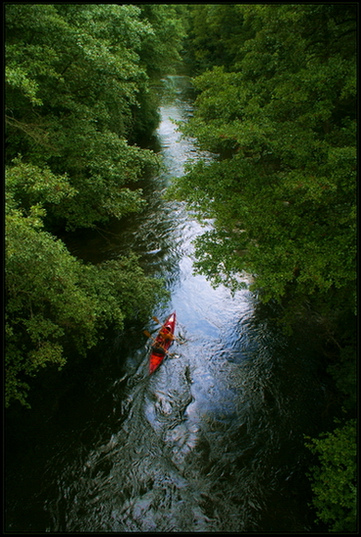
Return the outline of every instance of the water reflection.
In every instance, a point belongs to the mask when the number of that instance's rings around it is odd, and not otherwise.
[[[113,343],[107,370],[101,373],[109,381],[101,394],[99,387],[99,369],[94,368],[91,387],[92,412],[99,402],[97,419],[89,422],[89,405],[84,407],[77,423],[53,439],[43,471],[44,478],[37,492],[46,514],[38,526],[49,531],[84,532],[202,531],[207,532],[308,531],[312,529],[313,514],[308,511],[309,490],[304,478],[308,455],[303,448],[303,434],[312,434],[319,426],[315,420],[322,401],[322,389],[315,370],[313,349],[301,332],[290,340],[270,320],[275,312],[260,307],[247,289],[233,295],[222,286],[214,290],[203,276],[193,274],[193,239],[203,230],[181,204],[164,201],[161,194],[171,179],[182,174],[185,161],[191,156],[200,158],[191,139],[181,139],[173,120],[187,120],[192,106],[177,93],[176,101],[166,103],[161,109],[162,121],[157,132],[167,168],[148,189],[148,206],[143,213],[113,227],[107,241],[94,233],[85,245],[77,239],[69,246],[80,256],[95,261],[119,256],[130,247],[139,254],[146,272],[165,278],[171,294],[169,303],[153,313],[161,320],[176,309],[178,320],[177,332],[185,342],[172,344],[172,352],[153,376],[147,376],[148,343],[139,340],[139,327],[129,332],[126,345]],[[12,527],[21,530],[27,529],[17,520]],[[148,330],[156,330],[157,325],[150,322]],[[114,365],[121,354],[120,369]],[[110,396],[104,401],[104,391]]]

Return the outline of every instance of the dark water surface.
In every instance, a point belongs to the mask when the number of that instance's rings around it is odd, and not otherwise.
[[[147,377],[148,343],[142,332],[143,327],[154,332],[158,326],[152,320],[147,327],[129,326],[126,336],[108,338],[91,354],[87,363],[79,366],[79,373],[64,373],[62,383],[68,387],[50,410],[41,407],[45,399],[35,403],[36,418],[11,421],[7,431],[6,530],[20,532],[315,532],[314,514],[308,506],[310,489],[305,473],[311,457],[303,445],[303,434],[316,435],[322,428],[324,389],[317,372],[317,350],[305,326],[291,337],[285,337],[275,321],[276,311],[259,305],[248,289],[237,292],[233,297],[225,287],[213,289],[205,278],[192,273],[193,253],[192,240],[203,230],[182,204],[163,200],[162,194],[173,177],[181,175],[187,158],[211,158],[197,153],[192,140],[181,138],[172,120],[186,120],[193,111],[185,90],[186,78],[172,78],[176,86],[172,101],[165,102],[161,109],[162,120],[157,135],[165,165],[159,176],[144,183],[144,191],[150,202],[146,210],[102,234],[91,232],[77,234],[67,243],[73,253],[92,262],[118,257],[130,248],[138,253],[147,273],[166,278],[171,300],[153,313],[161,320],[176,309],[178,320],[176,333],[185,342],[173,344],[172,353],[153,376]]]

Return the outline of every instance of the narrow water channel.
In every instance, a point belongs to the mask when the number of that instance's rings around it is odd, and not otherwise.
[[[114,227],[111,234],[86,233],[68,241],[72,252],[94,262],[119,256],[129,248],[137,252],[147,273],[164,278],[171,297],[153,313],[162,320],[175,309],[178,320],[176,334],[183,340],[174,344],[171,353],[153,376],[147,376],[148,343],[139,326],[130,326],[126,335],[103,343],[94,353],[81,377],[71,379],[72,387],[40,426],[36,437],[25,431],[10,431],[12,453],[8,454],[7,530],[17,532],[310,532],[317,531],[313,513],[308,506],[311,491],[305,474],[311,457],[304,447],[303,434],[315,435],[322,429],[323,387],[317,371],[317,350],[304,326],[291,337],[283,335],[276,322],[277,310],[261,306],[247,288],[233,295],[224,286],[213,289],[203,276],[193,274],[193,240],[203,229],[181,203],[165,201],[161,195],[172,180],[183,173],[187,158],[211,158],[197,152],[192,139],[182,139],[173,120],[186,121],[192,111],[192,102],[187,97],[185,77],[174,77],[175,88],[173,99],[164,101],[157,137],[165,168],[143,187],[150,203],[144,212]],[[145,329],[155,332],[158,324],[151,319]]]

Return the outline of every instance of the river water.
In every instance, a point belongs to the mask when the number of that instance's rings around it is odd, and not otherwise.
[[[59,395],[55,406],[43,418],[39,401],[36,423],[9,426],[7,466],[7,531],[21,532],[320,532],[314,521],[315,516],[309,507],[310,489],[305,473],[312,458],[305,448],[303,435],[316,435],[323,429],[324,387],[318,371],[317,346],[305,325],[291,336],[284,335],[277,323],[278,309],[260,305],[249,289],[238,291],[234,296],[224,287],[213,288],[203,276],[193,274],[193,239],[204,230],[182,203],[163,200],[162,194],[174,177],[182,175],[187,158],[212,158],[198,152],[192,140],[181,137],[173,120],[186,121],[192,110],[185,77],[173,77],[174,93],[161,107],[161,122],[157,132],[157,142],[164,159],[164,170],[143,185],[149,202],[145,212],[113,226],[112,233],[83,232],[68,240],[70,249],[82,258],[95,262],[120,256],[130,247],[140,255],[146,273],[165,279],[171,297],[152,314],[162,320],[173,311],[177,312],[177,334],[181,341],[172,345],[171,352],[153,376],[147,376],[149,342],[142,333],[143,328],[155,333],[158,326],[152,319],[146,327],[130,325],[126,334],[109,337],[91,353],[88,363],[61,381],[69,386],[63,396]]]

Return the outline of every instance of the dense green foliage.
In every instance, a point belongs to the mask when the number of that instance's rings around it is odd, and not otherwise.
[[[122,327],[126,318],[146,315],[159,294],[160,282],[145,276],[133,255],[92,267],[73,257],[54,233],[59,228],[89,227],[140,210],[145,201],[137,184],[144,174],[160,165],[155,154],[136,145],[137,140],[153,130],[158,120],[157,84],[160,78],[181,62],[181,45],[187,25],[186,58],[198,75],[193,82],[198,94],[194,116],[184,131],[198,140],[200,148],[212,152],[215,158],[189,166],[189,172],[175,184],[173,195],[187,200],[202,218],[212,218],[215,228],[197,241],[198,268],[216,283],[237,286],[243,270],[255,275],[253,287],[264,301],[273,300],[283,303],[286,321],[305,313],[319,323],[327,339],[331,371],[344,398],[343,405],[348,417],[354,414],[356,395],[355,317],[356,237],[356,4],[277,4],[265,5],[225,4],[7,4],[5,9],[6,69],[6,403],[17,400],[24,404],[31,380],[44,367],[61,368],[74,348],[81,354],[96,343],[107,325]],[[321,461],[311,472],[317,515],[335,531],[353,531],[355,522],[355,422],[351,420],[308,444]]]
[[[317,454],[321,464],[314,467],[311,475],[312,487],[315,497],[314,503],[320,520],[329,524],[332,532],[355,532],[357,513],[356,458],[356,420],[350,420],[343,426],[337,428],[332,432],[324,434],[321,438],[311,440],[310,448],[313,453]]]
[[[224,18],[224,10],[231,10],[243,18],[247,38],[232,55],[234,59],[224,66],[217,66],[196,78],[194,82],[200,93],[197,99],[195,116],[186,127],[186,132],[196,136],[201,148],[219,155],[219,159],[209,163],[199,162],[178,185],[179,196],[188,196],[193,206],[205,215],[216,219],[216,231],[204,236],[199,242],[199,265],[206,274],[217,279],[222,272],[227,278],[244,270],[257,274],[255,287],[261,291],[264,299],[281,299],[292,285],[292,292],[300,297],[320,296],[324,304],[329,300],[333,307],[337,295],[342,294],[342,307],[355,305],[356,151],[355,138],[356,126],[355,117],[356,75],[354,22],[346,6],[281,6],[205,5],[197,6],[196,13],[203,11],[203,24],[219,10]],[[325,33],[318,30],[324,19]]]
[[[70,348],[83,353],[96,342],[109,324],[122,328],[125,318],[145,316],[159,295],[161,282],[145,276],[134,255],[95,266],[86,265],[73,257],[54,233],[59,229],[71,230],[81,227],[93,227],[112,218],[121,218],[143,207],[144,201],[137,183],[147,173],[159,167],[157,155],[134,144],[138,138],[154,129],[158,121],[156,85],[160,77],[170,72],[173,64],[180,61],[179,51],[183,34],[181,19],[182,7],[157,5],[79,4],[34,4],[10,3],[5,6],[6,92],[5,112],[6,126],[6,401],[18,400],[25,404],[30,378],[49,363],[62,368]]]
[[[77,191],[75,196],[62,199],[61,206],[48,207],[48,216],[65,223],[70,229],[121,216],[140,208],[142,201],[141,192],[132,186],[146,170],[158,164],[154,155],[128,143],[146,130],[155,128],[157,117],[157,105],[151,83],[161,72],[158,59],[164,47],[164,42],[159,43],[158,33],[170,24],[171,18],[157,6],[146,8],[150,15],[154,12],[158,15],[156,28],[148,21],[141,8],[129,5],[63,4],[13,4],[6,7],[6,161],[8,165],[19,153],[29,162],[42,166],[47,163],[53,172],[61,175],[67,172],[71,184]],[[177,58],[180,35],[173,29],[174,37],[163,63],[163,74],[168,71],[172,59]]]
[[[327,319],[328,334],[333,334],[341,315],[353,326],[356,301],[356,62],[355,5],[226,5],[198,5],[193,8],[192,40],[188,46],[199,69],[213,66],[193,80],[198,93],[194,117],[184,128],[186,133],[196,137],[201,148],[213,153],[216,158],[190,166],[189,173],[177,182],[174,189],[176,195],[187,200],[201,216],[214,219],[214,230],[203,235],[197,242],[198,268],[217,283],[221,282],[237,285],[237,277],[243,270],[255,275],[254,288],[263,300],[288,301],[298,313],[303,308],[311,309],[320,320]]]
[[[71,255],[62,242],[43,229],[44,210],[39,204],[31,206],[27,213],[16,207],[14,201],[9,196],[6,220],[6,289],[7,293],[6,314],[6,400],[8,404],[14,398],[26,403],[25,395],[29,385],[25,377],[33,376],[42,368],[52,363],[60,367],[66,363],[64,352],[75,349],[82,354],[96,343],[101,333],[110,323],[121,330],[125,317],[145,316],[153,305],[161,282],[145,277],[134,256],[100,264],[96,266],[83,264]],[[32,178],[36,177],[36,170],[32,168]],[[46,175],[39,171],[38,176]],[[18,171],[13,168],[12,173]]]
[[[284,325],[290,327],[302,315],[317,322],[324,339],[329,368],[344,399],[342,404],[350,417],[354,414],[356,395],[356,132],[356,4],[284,4],[258,5],[230,4],[198,4],[190,8],[191,26],[187,43],[188,55],[198,73],[193,83],[198,93],[194,116],[183,129],[185,133],[196,138],[201,149],[213,153],[214,158],[189,165],[188,174],[176,181],[172,195],[187,201],[200,217],[213,219],[214,229],[197,239],[197,268],[214,282],[237,287],[240,274],[245,271],[254,275],[253,288],[263,301],[275,301],[282,304]],[[320,474],[316,472],[314,491],[333,501]],[[349,432],[353,443],[355,430]]]

